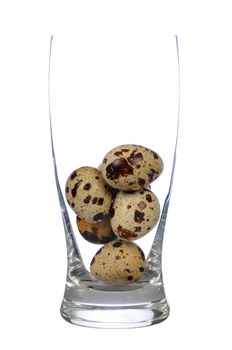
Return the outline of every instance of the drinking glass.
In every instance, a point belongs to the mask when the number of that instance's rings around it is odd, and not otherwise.
[[[128,328],[148,326],[165,320],[169,314],[169,306],[165,294],[162,271],[162,248],[175,167],[179,117],[179,56],[177,36],[154,36],[154,40],[150,42],[143,38],[129,42],[113,39],[107,41],[102,37],[86,43],[80,35],[70,37],[52,36],[50,40],[49,69],[49,108],[52,154],[56,185],[63,223],[67,250],[67,271],[64,295],[61,306],[61,314],[64,319],[76,325],[100,328]],[[94,256],[105,243],[87,241],[80,233],[76,221],[76,215],[67,202],[65,190],[67,178],[76,169],[83,167],[93,167],[101,171],[102,162],[108,151],[122,145],[138,145],[158,153],[163,161],[163,171],[157,179],[153,177],[145,190],[154,192],[159,202],[160,214],[158,222],[147,234],[133,242],[144,252],[145,266],[144,271],[137,280],[126,283],[98,279],[90,272],[90,266]],[[175,234],[169,226],[169,234]],[[116,269],[116,259],[112,267]],[[128,189],[127,194],[133,193]],[[123,215],[127,215],[125,210]]]

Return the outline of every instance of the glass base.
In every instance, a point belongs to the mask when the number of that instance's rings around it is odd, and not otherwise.
[[[161,322],[169,316],[169,306],[165,297],[162,286],[158,285],[154,286],[146,282],[135,283],[132,285],[113,285],[96,282],[83,282],[79,285],[67,283],[64,298],[61,307],[61,315],[67,321],[74,324],[82,326],[98,328],[129,328],[144,327]]]

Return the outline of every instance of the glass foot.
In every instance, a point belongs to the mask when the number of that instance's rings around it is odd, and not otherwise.
[[[78,287],[73,283],[67,283],[65,293],[61,307],[61,314],[64,319],[69,322],[77,325],[96,328],[129,328],[144,327],[161,322],[169,316],[169,306],[165,297],[162,286],[156,285],[155,286],[145,282],[136,283],[132,285],[118,285],[102,284],[91,282],[82,282]]]

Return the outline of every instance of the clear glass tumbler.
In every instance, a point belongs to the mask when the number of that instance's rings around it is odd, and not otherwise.
[[[49,61],[49,106],[52,152],[56,184],[63,222],[67,248],[67,272],[64,296],[61,305],[61,315],[65,320],[78,325],[101,328],[129,328],[146,326],[161,322],[169,316],[169,308],[164,289],[162,271],[162,247],[175,165],[179,118],[179,57],[177,36],[155,36],[153,42],[148,42],[143,38],[129,42],[113,39],[107,42],[102,38],[95,37],[93,41],[85,42],[80,36],[69,37],[51,37]],[[116,153],[123,165],[123,171],[112,178],[112,187],[106,183],[105,188],[109,189],[112,195],[110,212],[103,217],[112,224],[112,207],[120,191],[129,198],[136,193],[154,193],[158,200],[160,211],[157,219],[152,228],[148,226],[148,232],[140,237],[134,233],[142,229],[138,224],[130,237],[128,226],[121,230],[121,236],[116,236],[115,230],[107,244],[107,239],[98,241],[91,230],[76,225],[79,213],[73,211],[74,204],[67,201],[67,179],[76,176],[76,169],[91,167],[102,174],[107,153],[118,146]],[[133,156],[137,168],[143,167],[141,149],[145,152],[152,150],[154,158],[161,157],[164,169],[160,175],[153,169],[149,170],[148,181],[137,177],[140,188],[114,188],[117,178],[124,175],[129,179],[131,164],[127,167]],[[102,252],[101,248],[109,244],[114,260],[108,264],[101,260],[94,273],[90,268]],[[144,218],[143,209],[150,204],[133,199],[131,205],[140,205],[135,212],[143,216],[133,216],[139,224]],[[123,249],[117,250],[121,246],[127,248],[136,247],[141,257],[133,256],[130,261]],[[116,207],[121,210],[120,218],[123,222],[129,215],[130,205],[124,206],[123,202]],[[130,270],[137,262],[136,258],[140,259],[139,275],[135,278]],[[84,198],[84,202],[96,203],[100,199],[89,195]],[[77,181],[72,189],[80,200]],[[88,190],[91,184],[82,182],[82,191]],[[114,276],[113,280],[101,278],[108,275],[109,269]],[[101,268],[100,279],[95,273]],[[107,168],[108,174],[112,169],[112,163]],[[124,266],[123,259],[128,262]],[[137,145],[142,146],[140,150]]]

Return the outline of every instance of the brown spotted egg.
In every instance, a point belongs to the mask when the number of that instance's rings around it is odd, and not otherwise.
[[[116,238],[116,236],[112,230],[110,220],[109,218],[97,223],[90,223],[85,220],[81,219],[77,216],[76,221],[78,229],[80,233],[84,239],[91,243],[100,244],[104,244]]]
[[[95,278],[105,282],[118,283],[130,283],[134,282],[140,278],[144,271],[146,263],[144,254],[140,247],[136,244],[132,242],[128,242],[120,240],[115,240],[105,244],[98,252],[97,252],[92,260],[90,268],[91,272]]]
[[[70,206],[80,219],[83,219],[91,223],[96,223],[101,221],[108,217],[111,205],[112,199],[112,194],[108,186],[105,182],[99,170],[95,168],[86,166],[78,169],[72,172],[67,181],[65,191],[67,201]]]
[[[111,225],[112,229],[118,238],[125,240],[135,240],[140,238],[147,234],[157,223],[160,215],[160,207],[159,202],[157,198],[152,191],[148,189],[144,189],[144,190],[132,192],[127,192],[119,191],[116,196],[113,204],[111,210]]]
[[[117,147],[108,152],[104,158],[100,168],[104,179],[112,187],[121,190],[132,191],[142,189],[155,180],[161,173],[163,169],[163,162],[160,156],[155,152],[149,149],[139,145],[126,144]]]

